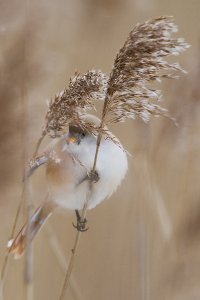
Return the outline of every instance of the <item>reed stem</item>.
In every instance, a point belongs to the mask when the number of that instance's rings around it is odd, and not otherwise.
[[[64,281],[59,299],[59,300],[63,300],[69,286],[70,278],[73,268],[75,260],[76,254],[77,256],[77,251],[79,244],[81,236],[82,231],[77,231],[75,238],[74,245],[72,251],[71,257],[69,263]],[[101,122],[99,128],[99,133],[97,139],[96,148],[93,165],[92,172],[94,172],[96,171],[96,167],[99,150],[102,137],[102,129],[104,125],[104,120],[105,118],[103,114],[102,113],[102,117]],[[88,195],[86,199],[87,199],[83,207],[81,215],[81,221],[84,221],[86,217],[88,204],[90,198],[90,194],[92,190],[92,187],[94,183],[92,180],[89,180],[89,189]]]

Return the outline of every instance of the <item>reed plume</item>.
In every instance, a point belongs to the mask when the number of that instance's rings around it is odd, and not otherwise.
[[[87,124],[81,116],[85,110],[90,110],[95,108],[94,104],[94,100],[104,100],[105,98],[107,83],[107,76],[100,71],[91,70],[84,74],[83,75],[77,74],[72,78],[70,80],[68,88],[59,93],[55,98],[50,104],[46,116],[46,131],[53,137],[58,136],[61,132],[65,131],[67,126],[73,120],[73,124],[77,124],[85,129],[92,131],[91,124]]]
[[[178,63],[168,63],[165,57],[172,55],[177,55],[190,46],[181,38],[173,38],[172,34],[177,31],[177,27],[173,22],[172,17],[164,16],[137,25],[130,33],[124,45],[119,51],[114,62],[114,65],[109,78],[105,104],[103,115],[107,119],[107,123],[113,123],[125,121],[128,117],[133,119],[137,116],[145,122],[149,121],[151,115],[158,115],[169,116],[167,109],[163,108],[155,102],[161,99],[162,95],[161,91],[150,86],[150,85],[156,82],[161,82],[162,78],[175,78],[178,72],[185,72]]]
[[[106,125],[113,123],[123,122],[130,118],[134,120],[137,116],[145,122],[149,122],[151,115],[170,117],[168,110],[160,106],[158,102],[162,97],[161,91],[154,87],[156,82],[160,82],[164,78],[176,78],[177,74],[184,71],[178,63],[169,63],[166,59],[168,56],[177,55],[190,46],[180,38],[173,38],[172,34],[177,31],[177,27],[175,26],[171,17],[159,17],[136,26],[130,33],[124,45],[116,56],[112,70],[109,76],[99,71],[92,70],[82,75],[78,74],[71,78],[68,87],[56,95],[54,99],[50,102],[48,110],[46,114],[46,121],[43,134],[38,143],[37,150],[43,137],[48,134],[52,139],[65,133],[69,124],[77,125],[87,131],[97,136],[97,143],[94,161],[92,169],[88,171],[95,174],[98,154],[102,136],[109,138],[117,143],[112,134],[108,129]],[[100,125],[96,127],[93,123],[86,122],[84,115],[87,110],[95,109],[95,105],[94,100],[103,100],[103,110]],[[64,297],[66,290],[68,286],[81,234],[80,230],[76,236],[67,272],[60,297],[60,300]],[[34,171],[41,165],[45,163],[49,158],[45,153],[40,156],[34,155],[33,159],[30,163],[30,169],[27,177],[31,176]],[[88,176],[89,181],[88,198],[85,203],[81,215],[81,221],[84,222],[86,215],[88,203],[94,182],[90,179],[93,177]],[[50,159],[57,159],[57,157],[51,156]]]
[[[168,110],[152,102],[161,98],[161,91],[148,87],[148,84],[157,81],[161,81],[162,78],[172,78],[175,76],[172,71],[184,71],[177,63],[169,64],[164,58],[165,56],[178,54],[190,46],[181,39],[173,39],[171,36],[177,29],[170,17],[160,17],[136,26],[130,33],[124,45],[120,50],[114,62],[114,65],[108,80],[101,121],[98,134],[95,157],[92,172],[95,172],[97,159],[104,128],[106,124],[113,123],[122,122],[129,118],[135,119],[136,115],[145,122],[149,121],[151,115],[161,115],[170,117]],[[68,286],[75,259],[76,254],[80,238],[80,232],[77,232],[70,260],[59,300],[63,300]],[[89,196],[84,205],[81,216],[81,221],[85,220]],[[90,191],[92,190],[93,181],[89,183]]]
[[[67,126],[71,121],[96,135],[98,134],[99,130],[84,122],[84,111],[94,109],[94,100],[104,100],[104,105],[102,117],[105,124],[122,122],[129,118],[135,119],[137,117],[141,118],[144,122],[148,122],[151,115],[157,116],[160,115],[170,117],[168,110],[159,105],[158,101],[162,99],[162,92],[158,89],[154,88],[155,82],[161,82],[163,78],[177,78],[178,73],[185,72],[178,63],[170,63],[165,59],[169,56],[178,55],[190,46],[181,38],[176,38],[172,37],[173,33],[177,31],[177,27],[174,23],[172,17],[166,16],[162,16],[138,25],[131,31],[124,45],[119,51],[115,59],[113,67],[109,77],[100,71],[91,70],[82,75],[78,74],[71,78],[68,87],[58,94],[50,104],[46,116],[46,121],[45,132],[49,133],[51,137],[57,136],[65,131]],[[105,130],[104,134],[110,136],[110,133],[101,126],[101,134]]]

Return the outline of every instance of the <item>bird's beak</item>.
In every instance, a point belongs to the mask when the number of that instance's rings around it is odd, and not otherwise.
[[[73,135],[68,135],[66,139],[67,144],[78,144],[79,142],[79,141],[78,137],[77,137]]]

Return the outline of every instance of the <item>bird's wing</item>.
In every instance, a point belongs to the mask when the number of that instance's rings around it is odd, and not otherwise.
[[[27,234],[29,234],[28,238],[31,243],[38,231],[39,231],[46,221],[51,215],[57,206],[54,202],[53,202],[49,200],[47,201],[46,201],[38,207],[32,216],[30,220],[29,228],[28,227],[26,222],[19,232],[16,237],[8,242],[8,251],[9,255],[10,253],[14,255],[14,258],[20,258],[24,253],[26,249],[26,246]]]
[[[43,154],[34,158],[30,160],[29,165],[29,169],[27,173],[25,175],[23,179],[23,181],[29,178],[34,172],[37,168],[44,164],[48,161],[48,157],[47,153],[43,153]]]

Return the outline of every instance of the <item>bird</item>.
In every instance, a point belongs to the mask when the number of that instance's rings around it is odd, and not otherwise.
[[[87,209],[92,209],[106,199],[110,198],[125,177],[128,168],[127,155],[119,141],[114,135],[112,135],[117,143],[103,136],[100,145],[96,165],[96,169],[95,173],[91,171],[93,167],[97,141],[97,136],[73,122],[69,124],[68,133],[52,141],[43,155],[40,156],[35,160],[28,173],[25,180],[41,165],[45,165],[46,170],[47,192],[46,200],[37,208],[29,222],[29,240],[32,241],[37,233],[57,207],[64,209],[68,209],[75,210],[77,219],[77,225],[73,225],[80,231],[85,231],[86,219],[82,221],[80,215],[79,210],[83,209],[84,204],[88,198],[88,204]],[[14,239],[9,242],[8,252],[14,254],[15,258],[21,257],[25,251],[26,246],[27,222],[22,228]],[[84,121],[96,127],[100,127],[100,119],[95,116],[87,113],[84,117]],[[89,185],[89,178],[93,181],[92,187]]]

